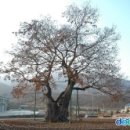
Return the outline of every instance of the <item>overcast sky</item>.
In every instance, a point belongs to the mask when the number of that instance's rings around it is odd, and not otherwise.
[[[29,21],[29,20],[38,18],[45,15],[51,15],[54,19],[61,20],[61,13],[65,10],[66,6],[72,3],[82,4],[86,0],[0,0],[0,61],[5,60],[3,61],[8,61],[9,57],[5,53],[5,51],[11,49],[11,44],[15,43],[16,39],[15,40],[15,36],[11,33],[18,30],[20,22]],[[91,0],[91,2],[93,6],[98,8],[99,9],[100,17],[100,25],[105,26],[109,26],[116,25],[117,27],[118,32],[120,32],[122,38],[121,39],[118,43],[119,43],[119,57],[121,61],[120,64],[122,72],[130,79],[130,55],[129,57],[130,46],[130,0]]]

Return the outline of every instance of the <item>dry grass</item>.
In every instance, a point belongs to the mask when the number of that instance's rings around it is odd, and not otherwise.
[[[82,121],[76,121],[69,123],[50,123],[44,122],[41,120],[37,120],[33,121],[35,120],[23,119],[25,120],[21,119],[15,119],[11,120],[5,120],[1,121],[0,126],[1,129],[0,130],[8,130],[6,129],[11,130],[130,130],[130,126],[125,127],[121,126],[116,126],[115,124],[115,120],[113,119],[89,119]]]

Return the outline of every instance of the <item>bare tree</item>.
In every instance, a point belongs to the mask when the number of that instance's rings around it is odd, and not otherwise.
[[[85,7],[81,8],[71,4],[63,14],[66,19],[66,24],[62,25],[56,25],[56,22],[47,17],[46,17],[41,20],[33,20],[29,23],[26,22],[22,24],[18,32],[14,32],[18,38],[18,42],[12,52],[8,52],[12,55],[12,61],[7,64],[2,70],[2,72],[7,73],[7,76],[15,79],[20,83],[24,83],[24,81],[28,81],[34,83],[37,90],[42,89],[48,100],[47,120],[54,121],[67,121],[68,113],[68,108],[72,93],[73,89],[80,90],[84,90],[90,88],[96,89],[108,94],[113,95],[115,98],[121,94],[121,90],[120,77],[117,56],[117,43],[119,36],[116,32],[114,27],[110,28],[106,27],[102,29],[97,27],[97,23],[99,15],[97,9],[92,8],[88,3]],[[60,94],[56,100],[52,97],[52,88],[56,85],[52,74],[58,71],[67,77],[67,82],[65,90]],[[78,84],[81,87],[74,87]]]

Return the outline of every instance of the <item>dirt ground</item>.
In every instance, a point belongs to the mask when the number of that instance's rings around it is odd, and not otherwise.
[[[8,119],[0,120],[0,130],[130,130],[130,126],[116,126],[115,123],[115,119],[103,119],[91,118],[93,119],[88,119],[84,120],[74,121],[66,123],[50,123],[46,122],[41,119],[35,119],[37,120],[29,119]]]

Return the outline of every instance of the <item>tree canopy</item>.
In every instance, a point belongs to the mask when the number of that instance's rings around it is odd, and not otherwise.
[[[120,80],[119,68],[118,64],[119,64],[117,57],[117,42],[120,38],[119,34],[116,31],[115,26],[102,28],[98,27],[98,21],[99,17],[98,10],[94,8],[88,3],[83,7],[79,7],[75,5],[70,5],[63,14],[63,16],[67,21],[62,25],[48,17],[44,17],[39,20],[33,20],[30,22],[24,22],[20,25],[20,29],[15,33],[18,39],[17,45],[8,53],[12,56],[12,60],[8,64],[1,68],[1,72],[7,73],[7,77],[15,80],[23,84],[29,82],[33,82],[37,90],[47,90],[45,93],[47,97],[58,104],[61,102],[61,97],[65,96],[69,103],[71,95],[72,90],[75,89],[81,90],[89,88],[93,88],[108,94],[116,96],[120,94],[121,87]],[[66,88],[64,92],[60,94],[56,101],[52,98],[52,89],[56,84],[54,77],[52,76],[57,73],[61,76],[67,76]],[[18,85],[18,87],[22,86],[26,89],[25,85]],[[79,86],[77,89],[75,86],[77,83]],[[62,117],[60,116],[58,119]],[[63,99],[62,102],[63,105]]]

